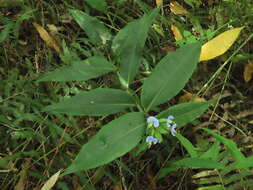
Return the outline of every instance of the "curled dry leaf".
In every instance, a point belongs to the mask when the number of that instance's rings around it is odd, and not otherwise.
[[[202,46],[200,57],[200,61],[206,61],[212,59],[225,53],[232,45],[238,37],[241,31],[244,27],[240,27],[238,28],[231,29],[229,30],[224,32],[206,43]]]
[[[176,1],[171,1],[173,2],[170,2],[169,6],[172,13],[176,14],[177,15],[187,15],[189,12],[181,5]]]
[[[156,7],[158,8],[162,6],[163,4],[163,0],[156,0]]]
[[[184,39],[183,38],[178,28],[174,25],[172,25],[171,28],[172,31],[175,39],[176,41],[180,40]]]
[[[36,29],[38,32],[40,36],[49,47],[53,49],[58,53],[60,53],[61,49],[60,51],[60,47],[55,39],[51,36],[50,35],[43,27],[36,23],[33,23],[33,25]]]
[[[183,95],[179,98],[179,103],[182,103],[191,101],[198,102],[202,102],[207,101],[203,98],[201,98],[196,95],[196,94],[187,93]]]
[[[252,60],[246,65],[245,65],[244,69],[244,73],[243,74],[245,82],[249,82],[252,78],[253,72],[253,60]]]

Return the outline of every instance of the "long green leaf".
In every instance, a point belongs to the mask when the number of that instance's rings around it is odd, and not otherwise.
[[[74,96],[59,103],[47,106],[43,111],[49,111],[55,113],[62,113],[71,115],[75,115],[98,116],[103,116],[119,112],[125,109],[135,106],[132,96],[121,90],[116,89],[112,89],[98,88],[99,89],[92,90],[88,92],[82,92]]]
[[[207,151],[200,156],[200,158],[206,158],[213,159],[211,160],[217,161],[218,159],[220,148],[220,142],[218,141],[216,141]]]
[[[86,0],[86,3],[92,7],[93,8],[102,12],[106,12],[107,8],[107,4],[105,0]]]
[[[148,111],[155,106],[170,100],[173,97],[183,88],[193,73],[197,65],[199,58],[200,53],[201,45],[200,43],[193,43],[195,44],[190,44],[180,48],[174,52],[169,54],[163,58],[155,68],[153,72],[149,78],[145,81],[142,89],[141,98],[141,102],[144,108]]]
[[[203,113],[214,101],[212,100],[205,102],[189,102],[180,104],[173,106],[162,112],[156,117],[161,118],[166,118],[170,115],[173,115],[175,118],[175,122],[176,122],[178,126],[182,126],[185,125],[185,124],[193,121]]]
[[[109,40],[111,39],[111,34],[107,28],[96,18],[89,15],[83,12],[78,10],[70,9],[69,11],[71,15],[83,30],[84,30],[91,41],[92,43],[97,44],[104,44]]]
[[[126,114],[102,127],[102,128],[88,143],[83,146],[73,162],[67,169],[63,175],[65,175],[79,171],[94,168],[105,164],[110,162],[118,157],[122,156],[136,146],[142,138],[145,132],[145,122],[143,113],[133,112],[135,113],[130,113]]]
[[[3,30],[0,32],[0,43],[4,42],[9,36],[14,26],[14,23],[11,22],[5,25]]]
[[[225,145],[228,149],[237,163],[241,163],[246,161],[246,159],[242,153],[237,147],[236,143],[231,140],[228,139],[222,136],[217,133],[216,133],[211,130],[206,128],[201,128],[206,131],[216,138],[219,141]]]
[[[150,26],[157,15],[159,11],[159,9],[154,9],[150,14],[146,15],[139,19],[131,22],[127,24],[124,28],[120,30],[116,36],[113,41],[112,48],[113,51],[118,58],[120,63],[120,78],[123,85],[127,88],[128,88],[131,82],[132,82],[138,71],[139,66],[141,59],[141,52],[145,44],[146,39],[148,35],[148,33]]]
[[[217,162],[210,159],[198,158],[185,158],[183,159],[178,161],[174,163],[176,166],[194,168],[215,168],[220,169],[224,168],[224,164],[223,166],[222,164]]]
[[[73,62],[71,66],[67,66],[61,67],[52,72],[48,73],[41,77],[38,81],[60,81],[64,82],[69,81],[83,81],[94,78],[95,78],[112,71],[117,69],[116,68],[113,64],[109,62],[104,58],[102,57],[98,57],[94,56],[83,61],[77,61]]]
[[[198,156],[196,149],[188,139],[181,135],[182,134],[177,133],[176,136],[180,142],[184,147],[190,155],[193,159],[194,158]]]

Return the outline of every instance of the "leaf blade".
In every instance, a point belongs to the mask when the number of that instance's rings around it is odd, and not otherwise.
[[[49,112],[69,114],[70,115],[75,115],[98,116],[104,116],[122,111],[123,110],[135,106],[133,98],[128,94],[124,91],[116,89],[97,88],[99,89],[92,90],[88,92],[82,92],[70,98],[58,103],[51,105],[47,106],[43,111]]]
[[[173,115],[175,118],[175,122],[176,122],[178,126],[182,126],[185,125],[185,124],[193,121],[203,113],[214,101],[215,100],[209,100],[211,101],[203,102],[190,102],[179,104],[176,105],[171,107],[157,115],[158,118],[166,118],[170,115]]]
[[[115,120],[114,120],[106,125],[86,144],[82,148],[71,165],[67,169],[63,175],[65,175],[76,172],[81,170],[85,170],[97,167],[105,164],[110,162],[116,158],[123,155],[137,145],[137,144],[141,139],[144,134],[145,130],[145,125],[144,114],[139,112],[130,113],[126,114]]]
[[[49,178],[46,182],[41,189],[42,190],[50,190],[55,184],[59,177],[61,170],[59,170],[59,171]]]
[[[193,44],[187,45],[169,54],[162,59],[155,68],[151,75],[144,82],[141,94],[141,102],[143,107],[148,111],[155,106],[165,102],[169,100],[173,97],[184,87],[186,83],[193,73],[197,64],[199,59],[200,49],[200,43]]]
[[[97,10],[102,12],[106,12],[107,8],[107,4],[105,0],[86,0],[86,3],[93,8]]]
[[[139,66],[141,59],[141,51],[143,48],[145,44],[146,39],[148,35],[149,28],[159,11],[159,9],[154,9],[150,14],[146,15],[145,15],[141,18],[131,22],[127,24],[124,28],[119,31],[113,40],[112,47],[112,49],[115,54],[118,58],[120,63],[120,71],[119,69],[120,77],[121,81],[124,86],[124,87],[128,88],[129,84],[132,82],[138,71]]]
[[[58,53],[62,52],[61,51],[61,49],[57,42],[44,28],[40,25],[34,22],[33,25],[38,32],[40,36],[47,45],[48,46],[53,49]]]
[[[175,136],[177,137],[180,142],[184,147],[186,149],[188,153],[191,157],[192,158],[194,158],[198,156],[196,149],[192,143],[186,138],[180,134],[178,132]]]
[[[174,163],[177,167],[178,166],[182,167],[183,166],[191,168],[213,168],[220,169],[224,168],[224,165],[218,162],[214,161],[210,159],[198,158],[185,158],[183,159],[178,161]]]
[[[111,39],[111,34],[107,28],[95,17],[93,17],[81,11],[72,9],[69,9],[70,14],[82,29],[84,30],[91,41],[92,43],[97,44],[106,44],[107,41]]]
[[[75,81],[84,81],[101,76],[102,75],[110,72],[116,70],[116,68],[112,63],[108,62],[105,58],[101,57],[94,56],[82,61],[77,61],[73,62],[71,66],[64,66],[46,74],[36,81],[39,81],[37,82],[46,81],[56,81],[60,82]]]
[[[227,31],[226,31],[219,35],[214,38],[203,45],[201,49],[200,60],[198,61],[206,61],[212,59],[225,53],[233,44],[238,37],[241,31],[244,27],[240,27],[238,28],[231,29]]]

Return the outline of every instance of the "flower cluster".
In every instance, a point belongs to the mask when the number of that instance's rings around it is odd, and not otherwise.
[[[162,141],[162,134],[169,133],[169,131],[172,136],[175,136],[176,130],[174,129],[178,126],[177,125],[174,120],[174,116],[170,115],[167,119],[159,119],[159,121],[156,117],[152,116],[148,117],[147,120],[148,125],[147,130],[147,134],[146,141],[150,146],[153,144],[157,144],[157,143]]]

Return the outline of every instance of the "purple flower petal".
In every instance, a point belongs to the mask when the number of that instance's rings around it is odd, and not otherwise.
[[[147,136],[146,139],[147,144],[149,142],[153,142],[153,137],[151,136]]]
[[[167,119],[170,120],[174,120],[174,116],[170,115],[169,115]]]
[[[153,143],[156,144],[158,143],[158,139],[157,138],[153,138]]]
[[[153,125],[156,129],[159,125],[159,121],[156,117],[152,116],[151,116],[147,118],[147,122],[149,123],[153,123]]]
[[[171,127],[171,135],[174,136],[175,136],[176,130],[174,129],[178,126],[176,124],[172,124],[174,125]]]

